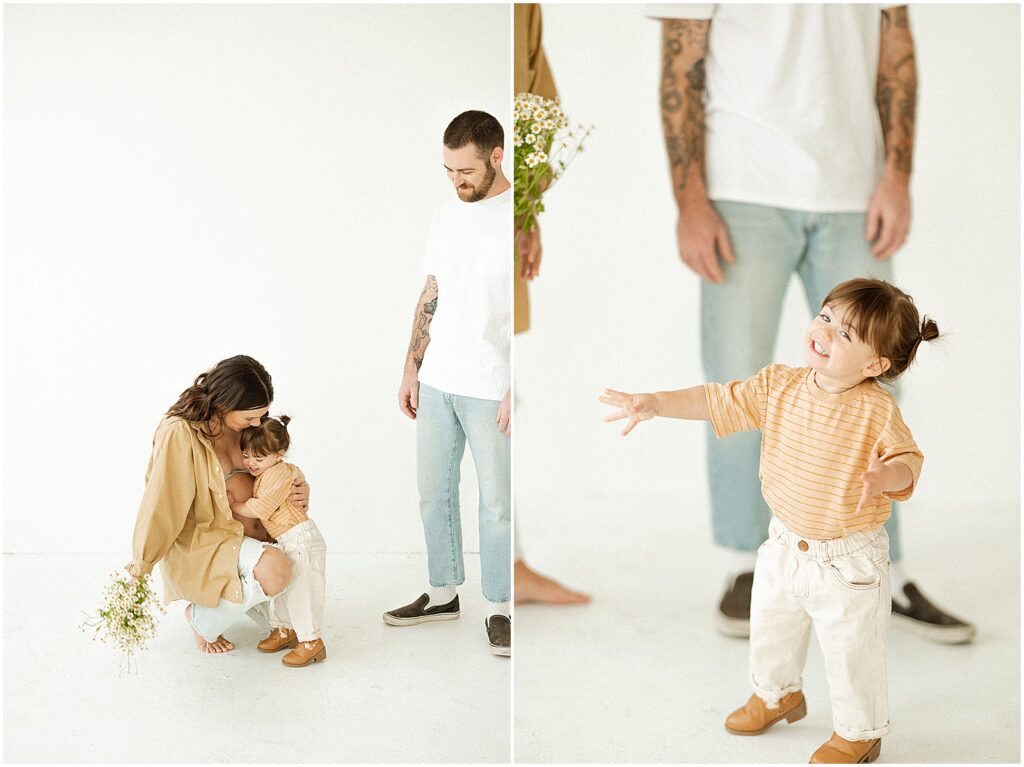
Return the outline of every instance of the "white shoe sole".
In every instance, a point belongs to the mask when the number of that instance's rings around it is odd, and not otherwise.
[[[401,618],[393,616],[387,613],[383,613],[383,619],[385,623],[395,626],[408,626],[437,621],[449,621],[458,619],[461,613],[445,613],[408,618]]]
[[[511,648],[493,645],[490,645],[491,651],[495,656],[511,657]]]
[[[918,621],[893,611],[892,616],[893,623],[901,625],[913,633],[934,642],[944,644],[963,644],[971,642],[976,637],[976,630],[974,626],[963,626],[945,627],[935,626]]]
[[[745,638],[749,638],[749,619],[731,618],[716,610],[714,624],[717,631],[722,634],[727,636]]]

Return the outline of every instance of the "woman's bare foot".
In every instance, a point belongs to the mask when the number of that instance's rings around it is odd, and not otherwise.
[[[191,603],[185,607],[185,614],[186,620],[194,636],[197,648],[204,653],[221,653],[228,652],[234,649],[234,645],[228,640],[221,635],[213,642],[208,642],[192,628],[191,621]]]
[[[590,602],[590,596],[583,593],[573,591],[550,579],[532,570],[521,560],[517,560],[514,565],[514,573],[515,581],[514,598],[515,604],[540,603],[556,605],[585,604]]]

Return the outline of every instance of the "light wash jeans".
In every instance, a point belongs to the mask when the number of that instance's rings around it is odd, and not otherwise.
[[[449,394],[420,383],[417,415],[417,473],[421,513],[426,541],[430,584],[435,587],[460,585],[465,581],[459,499],[460,466],[467,441],[474,461],[479,485],[479,537],[483,595],[489,602],[505,602],[511,600],[511,450],[509,437],[499,432],[496,419],[500,402]]]
[[[271,599],[264,592],[261,585],[254,575],[253,571],[263,553],[264,548],[274,544],[260,542],[250,537],[243,537],[239,553],[238,570],[242,588],[240,604],[221,598],[217,607],[211,608],[193,603],[191,627],[208,642],[212,642],[245,614],[265,631],[269,632],[271,627],[267,617],[267,605]]]
[[[754,574],[750,618],[750,674],[753,691],[765,701],[775,701],[803,687],[802,677],[812,626],[821,646],[829,688],[835,732],[848,740],[864,740],[883,737],[889,730],[885,645],[891,606],[889,580],[888,536],[883,528],[831,540],[803,539],[775,518],[771,521],[769,539],[759,547]]]
[[[794,271],[802,282],[810,311],[816,315],[825,296],[836,284],[857,277],[872,277],[892,281],[892,262],[875,260],[864,237],[866,213],[811,213],[750,204],[718,201],[713,204],[726,225],[736,262],[721,264],[726,280],[718,285],[701,280],[701,351],[706,380],[723,383],[746,378],[771,363],[786,289]],[[709,424],[707,431],[708,468],[714,542],[728,548],[753,551],[766,539],[771,513],[763,498],[759,478],[760,432],[745,432],[717,440]],[[896,503],[886,527],[890,537],[893,562],[899,560],[900,553]]]

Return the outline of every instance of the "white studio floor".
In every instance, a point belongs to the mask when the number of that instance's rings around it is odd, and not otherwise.
[[[517,500],[526,559],[534,568],[592,595],[592,604],[580,607],[523,606],[516,612],[515,755],[516,762],[627,762],[806,763],[813,751],[831,735],[831,717],[820,649],[812,639],[805,676],[808,716],[795,724],[781,723],[760,737],[733,737],[723,729],[724,716],[747,700],[747,640],[719,636],[711,621],[725,578],[706,565],[710,538],[705,513],[680,513],[679,500],[637,493],[617,498],[596,490],[591,497],[572,499],[521,490]],[[978,626],[978,636],[972,645],[944,646],[928,642],[894,624],[889,632],[888,661],[892,733],[884,741],[880,762],[1020,762],[1020,603],[1019,536],[986,527],[985,510],[976,510],[971,529],[934,530],[905,556],[925,594]],[[555,535],[555,523],[540,521],[575,502],[594,520],[623,520],[606,547],[572,550],[562,529]],[[972,552],[964,562],[943,562],[938,555],[942,549]],[[656,519],[674,521],[657,529]]]
[[[84,609],[95,611],[109,574],[123,563],[110,554],[5,555],[4,559],[4,762],[168,763],[415,762],[509,762],[511,662],[490,654],[486,641],[477,554],[466,556],[467,581],[460,591],[463,617],[457,621],[401,628],[384,625],[380,613],[417,598],[426,579],[425,556],[412,554],[341,554],[329,563],[325,628],[328,660],[299,670],[283,667],[280,654],[261,654],[254,648],[262,633],[247,618],[225,634],[237,648],[224,656],[199,655],[182,616],[183,602],[171,604],[150,647],[140,656],[137,673],[119,675],[119,653],[110,646],[92,641],[78,629]]]

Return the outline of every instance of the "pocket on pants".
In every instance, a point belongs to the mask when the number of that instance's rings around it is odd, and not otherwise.
[[[875,562],[866,557],[856,557],[848,556],[831,560],[828,564],[828,569],[839,584],[844,588],[857,591],[878,588],[881,582],[882,567],[886,566],[887,560],[882,562]]]
[[[326,558],[327,548],[325,544],[315,544],[308,547],[307,552],[308,561],[311,569],[324,574],[326,567]]]

